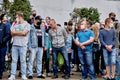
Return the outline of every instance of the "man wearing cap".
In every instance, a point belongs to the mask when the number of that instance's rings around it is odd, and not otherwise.
[[[27,73],[28,71],[28,77],[29,79],[33,79],[33,72],[32,67],[33,69],[33,63],[36,56],[36,66],[37,74],[37,78],[41,78],[44,79],[45,78],[42,74],[42,62],[43,52],[43,48],[45,48],[45,42],[46,44],[45,39],[45,31],[43,27],[41,25],[41,20],[40,16],[36,16],[34,21],[34,25],[33,23],[31,27],[29,39],[28,46],[30,53],[28,63],[28,68]]]

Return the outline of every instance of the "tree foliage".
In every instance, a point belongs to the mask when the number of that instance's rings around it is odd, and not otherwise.
[[[15,17],[16,12],[18,11],[22,11],[24,15],[24,18],[27,19],[28,19],[31,11],[31,6],[29,0],[13,0],[13,2],[11,2],[8,0],[3,0],[2,9],[2,13],[7,13],[8,16],[12,18],[11,19],[12,21]]]
[[[99,22],[99,16],[100,16],[98,11],[97,8],[91,8],[93,7],[89,8],[74,8],[73,12],[72,19],[76,18],[83,19],[81,18],[85,18],[89,20],[90,20],[95,23],[95,22]]]
[[[7,13],[5,14],[9,15],[9,11],[11,4],[9,1],[10,0],[3,0],[3,3],[0,5],[2,5],[0,13],[2,14],[3,13]]]
[[[26,20],[27,18],[28,20],[31,9],[31,6],[29,0],[14,0],[14,1],[11,6],[10,9],[10,13],[12,18],[14,18],[14,17],[16,13],[16,11],[22,11]]]

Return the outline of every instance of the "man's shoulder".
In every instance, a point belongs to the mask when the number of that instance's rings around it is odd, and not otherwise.
[[[47,33],[51,34],[53,30],[52,28],[48,30],[50,31]]]
[[[25,20],[25,24],[30,27],[31,25],[26,21]]]
[[[106,31],[104,30],[106,29],[102,29],[98,31],[103,32]]]
[[[1,23],[0,24],[1,29],[2,27],[5,28],[7,26],[5,24]]]
[[[85,30],[88,32],[94,32],[90,29]]]

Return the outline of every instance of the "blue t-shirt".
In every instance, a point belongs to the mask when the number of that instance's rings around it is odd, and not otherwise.
[[[88,29],[84,31],[83,30],[79,31],[76,35],[76,38],[78,38],[80,43],[82,43],[87,41],[91,38],[89,37],[94,37],[94,32],[92,30]],[[91,51],[92,51],[92,43],[90,44],[85,46],[86,49],[84,50]],[[80,50],[82,50],[78,45],[78,50],[82,51]]]

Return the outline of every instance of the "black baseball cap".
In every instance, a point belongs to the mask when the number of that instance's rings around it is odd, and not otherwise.
[[[37,16],[36,15],[35,20],[44,20],[40,17],[42,16]]]

